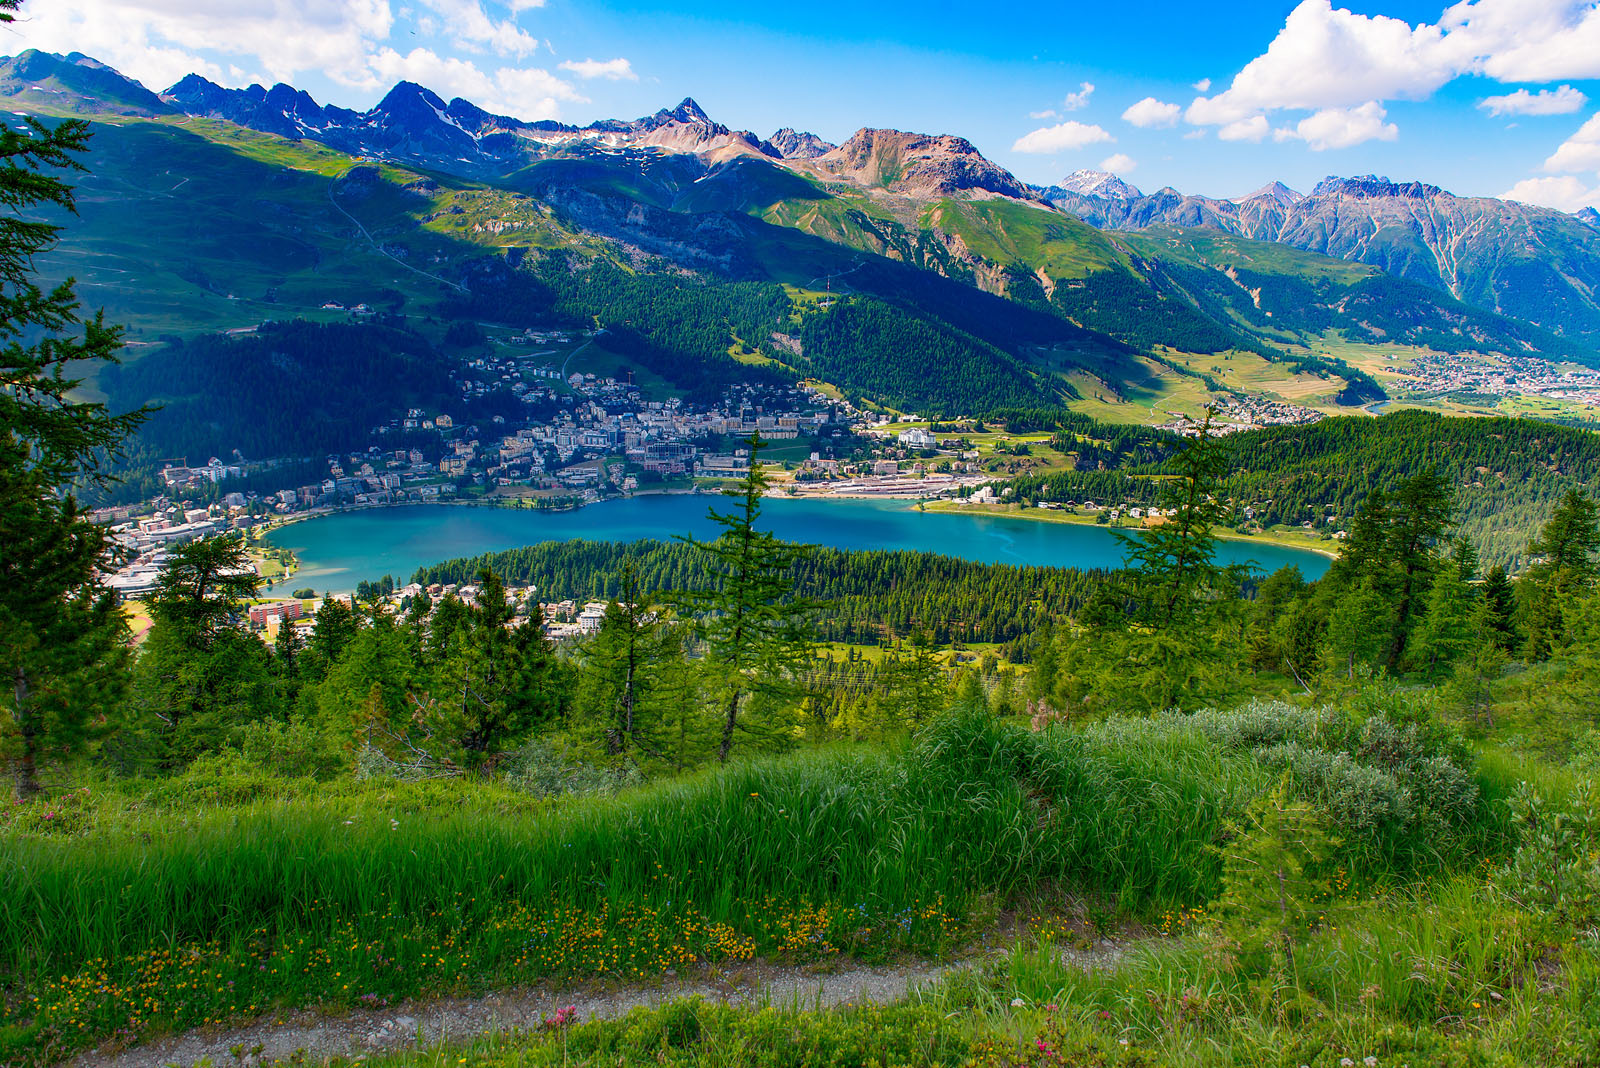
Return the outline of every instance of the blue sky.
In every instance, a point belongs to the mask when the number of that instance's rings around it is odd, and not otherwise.
[[[1147,191],[1166,185],[1214,196],[1240,195],[1277,178],[1304,192],[1327,174],[1374,173],[1430,181],[1462,194],[1516,196],[1569,210],[1600,199],[1600,0],[1467,0],[1451,5],[1381,0],[1344,9],[1327,0],[1206,6],[1168,0],[1019,7],[935,2],[766,5],[728,2],[619,4],[575,0],[28,0],[11,49],[83,50],[160,89],[193,69],[227,85],[287,80],[327,102],[365,108],[401,77],[522,117],[573,121],[642,115],[692,95],[718,121],[764,135],[788,124],[839,142],[864,124],[961,135],[1026,180],[1046,184],[1079,167],[1112,169]]]

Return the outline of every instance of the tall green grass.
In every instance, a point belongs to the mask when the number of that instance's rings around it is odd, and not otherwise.
[[[1051,883],[1111,896],[1129,910],[1200,901],[1215,890],[1216,862],[1208,851],[1225,819],[1267,783],[1271,773],[1191,732],[1037,735],[973,718],[948,722],[892,752],[826,751],[759,760],[622,795],[513,809],[458,787],[457,804],[415,812],[387,808],[380,794],[262,801],[181,816],[159,812],[76,836],[0,835],[0,973],[16,976],[72,970],[79,962],[189,941],[325,933],[354,918],[392,912],[453,927],[489,921],[511,901],[597,906],[690,901],[712,921],[733,917],[753,899],[831,901],[888,911],[941,897],[957,908],[981,894],[1004,896]]]

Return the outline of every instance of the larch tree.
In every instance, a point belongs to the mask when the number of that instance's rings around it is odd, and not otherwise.
[[[1568,632],[1566,617],[1572,606],[1594,587],[1598,573],[1594,553],[1600,549],[1600,511],[1594,501],[1576,489],[1569,489],[1537,536],[1528,543],[1528,555],[1534,559],[1521,584],[1522,603],[1527,655],[1532,660],[1545,659],[1566,643]]]
[[[241,538],[229,535],[191,541],[173,550],[148,601],[153,623],[136,670],[136,705],[155,727],[164,766],[173,769],[218,746],[230,728],[272,713],[273,688],[268,647],[239,625],[260,581]]]
[[[676,603],[694,620],[696,638],[705,652],[704,660],[720,710],[721,727],[717,758],[725,764],[739,734],[752,732],[743,715],[753,697],[772,696],[793,688],[795,673],[811,659],[813,642],[811,619],[822,604],[795,594],[792,571],[810,548],[781,541],[769,532],[757,530],[762,498],[769,485],[760,463],[761,439],[754,433],[749,441],[750,463],[745,478],[724,493],[737,503],[728,513],[711,508],[710,517],[722,530],[713,541],[684,540],[708,553],[713,580],[709,587],[681,594]]]
[[[1208,408],[1198,430],[1168,464],[1173,476],[1163,484],[1160,500],[1168,514],[1157,524],[1141,528],[1134,536],[1114,532],[1125,548],[1126,567],[1131,576],[1138,620],[1160,628],[1183,622],[1215,603],[1218,596],[1235,597],[1240,575],[1215,563],[1218,541],[1214,530],[1225,521],[1228,510],[1218,491],[1230,467],[1228,449],[1212,428],[1214,410]]]
[[[109,480],[108,467],[145,413],[112,414],[104,405],[77,399],[84,370],[116,362],[122,334],[97,314],[85,317],[70,279],[47,290],[35,281],[34,258],[55,245],[61,228],[37,220],[42,208],[74,210],[74,194],[59,172],[83,170],[78,157],[88,149],[89,124],[73,119],[50,126],[31,116],[0,127],[0,671],[6,676],[0,694],[0,759],[8,768],[18,800],[41,792],[40,763],[72,754],[88,728],[115,703],[126,681],[125,624],[113,593],[102,581],[113,551],[105,531],[91,522],[73,495],[75,488]],[[0,0],[0,21],[11,22],[21,0]]]
[[[494,571],[480,571],[478,592],[466,613],[466,624],[454,637],[447,652],[433,669],[433,689],[416,716],[428,737],[427,747],[444,760],[471,771],[490,771],[502,753],[528,737],[535,728],[562,715],[571,691],[570,666],[558,660],[539,620],[516,621],[516,609],[507,598],[504,585]]]
[[[637,760],[641,754],[653,757],[662,755],[655,741],[664,699],[682,698],[666,680],[671,664],[676,661],[674,636],[667,630],[652,596],[642,591],[633,561],[623,564],[617,598],[609,603],[598,631],[580,647],[581,672],[576,704],[587,730],[597,731],[607,757]]]

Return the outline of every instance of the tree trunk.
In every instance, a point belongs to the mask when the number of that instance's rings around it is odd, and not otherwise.
[[[1282,940],[1289,973],[1295,979],[1298,986],[1295,964],[1293,932],[1290,927],[1286,876],[1283,869],[1279,868],[1277,872]]]
[[[14,795],[18,802],[27,801],[41,793],[43,789],[38,780],[36,759],[39,731],[36,717],[29,709],[29,690],[25,670],[19,665],[15,672],[14,697],[15,717],[18,725],[21,743],[21,752],[15,768]]]
[[[737,717],[738,706],[741,695],[741,689],[736,684],[729,702],[725,716],[719,753],[719,762],[725,764],[728,758],[732,746]]]
[[[635,738],[635,678],[637,659],[637,645],[638,639],[637,620],[631,616],[634,609],[630,609],[630,627],[626,673],[623,696],[624,721],[623,726],[623,745]]]

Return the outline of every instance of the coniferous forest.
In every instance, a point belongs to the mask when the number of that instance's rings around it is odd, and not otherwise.
[[[585,324],[689,394],[825,371],[843,388],[960,413],[965,424],[1047,435],[1076,468],[1009,481],[1014,500],[1154,504],[1160,521],[1117,530],[1124,563],[1109,572],[978,564],[930,553],[831,550],[777,539],[763,510],[782,467],[753,433],[749,466],[708,496],[713,535],[702,539],[542,543],[359,583],[353,593],[266,587],[254,527],[169,543],[150,588],[127,600],[107,581],[120,549],[85,504],[155,480],[157,451],[211,453],[230,440],[298,455],[351,447],[401,405],[455,403],[441,347],[403,323],[262,323],[250,336],[171,339],[123,366],[124,330],[84,307],[72,283],[42,285],[34,265],[71,222],[90,124],[24,117],[0,133],[0,767],[12,796],[0,809],[0,1064],[119,1063],[784,1066],[1588,1065],[1600,1049],[1600,451],[1591,432],[1543,423],[1406,413],[1219,434],[1211,412],[1189,433],[1104,425],[1070,411],[1010,344],[1067,327],[1039,311],[984,326],[989,293],[935,316],[865,293],[802,311],[784,287],[552,257],[444,299],[445,347],[476,342],[477,322]],[[1305,524],[1341,533],[1324,576],[1222,564],[1218,538],[1243,526]],[[1109,282],[1063,298],[1115,309],[1131,344],[1173,322]],[[487,396],[461,415],[487,421],[504,399]],[[800,331],[803,357],[771,337],[778,326]]]

